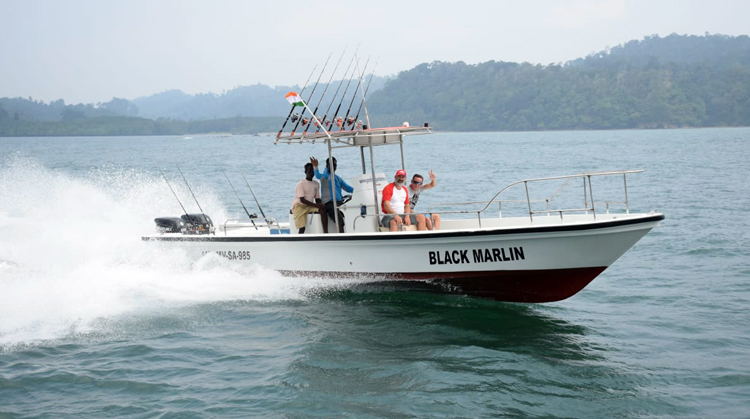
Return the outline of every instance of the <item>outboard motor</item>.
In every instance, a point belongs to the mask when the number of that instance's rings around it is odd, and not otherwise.
[[[215,233],[215,228],[211,219],[208,215],[200,213],[201,214],[190,214],[182,215],[181,218],[188,226],[188,232],[185,234],[208,234]]]
[[[203,234],[215,234],[215,228],[211,219],[208,215],[200,213],[198,214],[185,214],[180,217],[162,217],[154,219],[157,229],[161,233]]]
[[[158,232],[163,233],[179,233],[183,232],[183,229],[186,229],[186,225],[181,218],[175,217],[163,217],[161,218],[155,218],[154,221],[156,225]]]

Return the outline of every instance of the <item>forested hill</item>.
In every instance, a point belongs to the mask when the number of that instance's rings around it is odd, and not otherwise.
[[[542,130],[738,126],[750,126],[750,39],[746,36],[733,37],[720,35],[690,36],[671,35],[666,37],[651,36],[560,65],[538,65],[491,61],[475,65],[439,62],[421,65],[401,73],[368,99],[372,126],[400,124],[405,120],[417,125],[426,122],[441,130]]]
[[[422,64],[393,78],[375,77],[367,102],[373,127],[428,122],[437,129],[465,131],[603,129],[732,126],[750,126],[750,37],[707,34],[703,36],[672,35],[665,37],[651,36],[562,64],[541,65],[495,61],[475,64],[436,62]],[[248,133],[275,131],[289,111],[283,96],[290,87],[256,85],[236,88],[221,94],[187,95],[179,91],[171,91],[131,101],[116,98],[107,103],[66,105],[62,99],[49,103],[19,98],[0,98],[0,136],[30,135],[135,135],[216,132]]]

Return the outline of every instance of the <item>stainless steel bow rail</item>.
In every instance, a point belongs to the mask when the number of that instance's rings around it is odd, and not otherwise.
[[[518,181],[510,184],[495,194],[491,200],[485,201],[442,203],[432,205],[425,213],[435,212],[442,214],[476,214],[480,228],[482,220],[482,216],[493,204],[497,204],[499,217],[502,218],[502,207],[504,203],[526,204],[529,218],[533,224],[535,215],[542,214],[558,214],[562,220],[564,214],[573,213],[591,214],[595,220],[597,205],[604,205],[606,213],[610,213],[610,207],[614,205],[623,205],[626,214],[630,212],[627,185],[627,174],[642,173],[644,170],[620,170],[622,171],[590,172],[573,175],[528,179]],[[602,201],[597,203],[594,199],[592,177],[619,176],[622,175],[623,187],[623,201]],[[583,179],[582,188],[583,208],[552,208],[553,202],[575,179]],[[561,186],[554,191],[549,197],[542,199],[532,199],[528,189],[530,184],[555,181],[563,181]],[[499,199],[502,194],[514,187],[523,184],[526,200],[503,200]],[[436,211],[436,207],[454,207],[485,204],[481,209],[468,210]],[[545,205],[544,210],[533,209],[532,205],[541,203]]]
[[[558,214],[562,220],[564,214],[576,213],[591,214],[596,219],[596,210],[599,206],[604,205],[605,213],[609,214],[612,206],[619,205],[623,206],[625,213],[630,214],[627,185],[627,174],[642,173],[644,170],[622,170],[620,171],[592,172],[573,175],[528,179],[518,181],[510,184],[499,191],[488,201],[482,201],[439,203],[431,206],[425,211],[416,213],[429,214],[433,213],[446,214],[471,214],[476,215],[480,229],[482,225],[482,214],[488,211],[494,204],[498,204],[498,217],[502,218],[503,204],[525,204],[526,211],[532,224],[536,215],[543,214],[547,215]],[[593,198],[592,177],[617,176],[622,174],[623,190],[623,201],[608,200],[596,202]],[[566,188],[570,186],[577,179],[582,179],[582,188],[583,208],[552,208],[554,202]],[[549,182],[562,181],[561,185],[549,196],[543,199],[532,199],[529,190],[529,185],[534,183]],[[524,189],[525,199],[521,200],[508,199],[504,200],[498,199],[502,194],[519,185],[523,185]],[[439,207],[471,206],[482,205],[481,209],[463,210],[435,210]],[[354,226],[356,231],[356,221],[361,218],[372,217],[379,217],[381,214],[362,214],[355,219]],[[533,209],[533,204],[544,204],[544,210]],[[402,217],[409,214],[398,214]]]

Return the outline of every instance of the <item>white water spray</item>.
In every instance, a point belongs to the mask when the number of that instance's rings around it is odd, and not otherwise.
[[[137,313],[157,313],[161,310],[204,302],[242,300],[275,301],[304,299],[307,290],[334,284],[330,281],[283,277],[276,272],[255,264],[242,265],[210,253],[195,261],[179,249],[142,242],[141,235],[153,232],[153,218],[157,216],[179,216],[182,211],[160,177],[119,169],[91,171],[83,177],[75,177],[60,171],[48,169],[29,159],[15,158],[0,164],[0,230],[3,238],[0,242],[0,347],[58,338],[91,331],[108,318]],[[211,192],[194,185],[203,207],[218,223],[227,218],[222,202]],[[187,196],[188,192],[178,189],[178,193]]]

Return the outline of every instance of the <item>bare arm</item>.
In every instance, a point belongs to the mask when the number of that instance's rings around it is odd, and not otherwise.
[[[430,183],[423,186],[424,191],[425,190],[433,188],[436,186],[436,177],[433,171],[431,169],[428,174],[430,178]]]
[[[320,203],[320,199],[316,199],[316,203],[311,202],[305,198],[304,197],[300,197],[300,202],[305,205],[322,209],[324,208],[324,204]]]
[[[409,215],[412,211],[410,206],[408,203],[408,197],[406,202],[404,211],[406,215],[404,219],[404,223],[408,226],[409,225],[411,225],[411,218]]]

